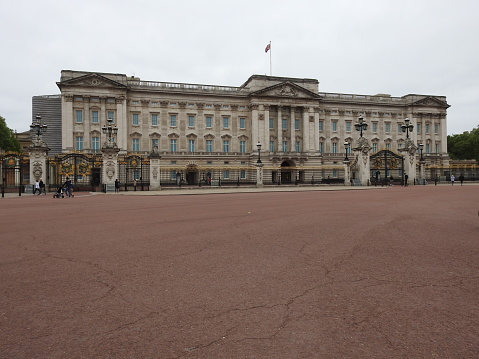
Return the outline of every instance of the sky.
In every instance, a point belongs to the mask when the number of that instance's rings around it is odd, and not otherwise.
[[[92,71],[133,75],[143,80],[231,86],[240,86],[254,74],[279,76],[318,79],[320,92],[372,95],[380,93],[399,97],[410,94],[447,96],[448,105],[448,134],[457,134],[477,128],[479,122],[479,0],[294,0],[200,0],[85,0],[81,1],[49,0],[0,0],[1,9],[0,16],[0,115],[6,119],[8,127],[19,132],[28,131],[32,120],[32,96],[60,94],[57,84],[62,70]],[[271,41],[271,69],[269,53],[265,53],[265,47]]]

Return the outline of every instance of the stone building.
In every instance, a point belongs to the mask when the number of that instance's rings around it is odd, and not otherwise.
[[[319,92],[319,80],[253,75],[240,87],[147,81],[120,74],[63,70],[58,85],[61,91],[62,150],[65,154],[74,151],[86,154],[100,153],[106,138],[101,130],[109,118],[118,129],[115,140],[121,157],[134,155],[145,158],[153,152],[161,156],[161,179],[163,184],[177,183],[178,178],[186,183],[195,185],[208,179],[235,182],[255,181],[254,167],[258,160],[258,143],[261,144],[260,158],[264,168],[264,183],[306,183],[328,180],[340,182],[344,177],[344,161],[349,143],[352,149],[359,136],[354,127],[360,116],[369,125],[363,136],[371,143],[371,154],[384,149],[399,153],[406,142],[406,133],[401,131],[407,117],[415,128],[408,135],[414,144],[423,144],[423,155],[426,162],[426,178],[445,174],[434,172],[448,166],[447,143],[447,102],[445,96],[409,95],[398,97],[382,94],[372,96]],[[124,182],[130,182],[143,174],[136,171],[125,172],[119,169]],[[401,176],[401,168],[397,168],[394,176]],[[382,176],[389,176],[386,168]]]

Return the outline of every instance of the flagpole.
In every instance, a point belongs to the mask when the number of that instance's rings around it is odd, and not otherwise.
[[[271,40],[269,44],[270,44],[270,76],[272,76],[272,55]]]

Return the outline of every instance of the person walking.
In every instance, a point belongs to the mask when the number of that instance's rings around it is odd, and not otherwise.
[[[71,197],[71,193],[72,183],[68,176],[67,178],[66,176],[66,180],[63,186],[65,190],[65,194],[67,197]]]
[[[459,176],[459,180],[461,184],[462,187],[463,185],[464,177],[462,174]]]
[[[115,192],[119,192],[120,190],[120,183],[118,179],[116,179],[115,182]]]
[[[404,186],[408,186],[408,176],[406,173],[404,179],[405,177],[405,181]]]
[[[454,185],[455,180],[455,176],[453,175],[451,175],[450,180],[451,180],[451,184]]]
[[[42,192],[45,196],[46,195],[45,184],[42,179],[40,179],[39,184],[40,189],[40,193],[38,194],[42,194]]]
[[[34,189],[33,194],[35,195],[38,190],[38,195],[40,195],[41,194],[40,185],[39,181],[37,179],[34,186]]]

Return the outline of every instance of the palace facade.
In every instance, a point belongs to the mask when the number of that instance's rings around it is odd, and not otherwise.
[[[316,182],[327,178],[331,181],[343,179],[343,160],[361,135],[354,128],[360,116],[369,125],[362,135],[371,143],[371,155],[384,149],[399,153],[406,142],[406,134],[416,145],[423,144],[423,154],[426,165],[426,179],[445,174],[436,169],[448,167],[447,142],[447,101],[445,96],[413,95],[394,97],[385,94],[369,95],[326,93],[319,91],[319,81],[315,79],[291,78],[260,75],[253,75],[240,87],[147,81],[120,74],[63,70],[58,85],[61,91],[62,153],[78,152],[92,155],[100,152],[107,139],[102,129],[110,118],[117,129],[115,140],[121,157],[135,155],[145,158],[152,153],[161,155],[162,183],[175,182],[179,173],[187,184],[197,184],[209,176],[224,181],[252,181],[255,174],[254,167],[259,158],[264,166],[264,183]],[[413,126],[412,132],[405,133],[401,130],[407,117]],[[142,175],[132,172],[123,179],[127,182]],[[387,171],[380,176],[388,176]]]

